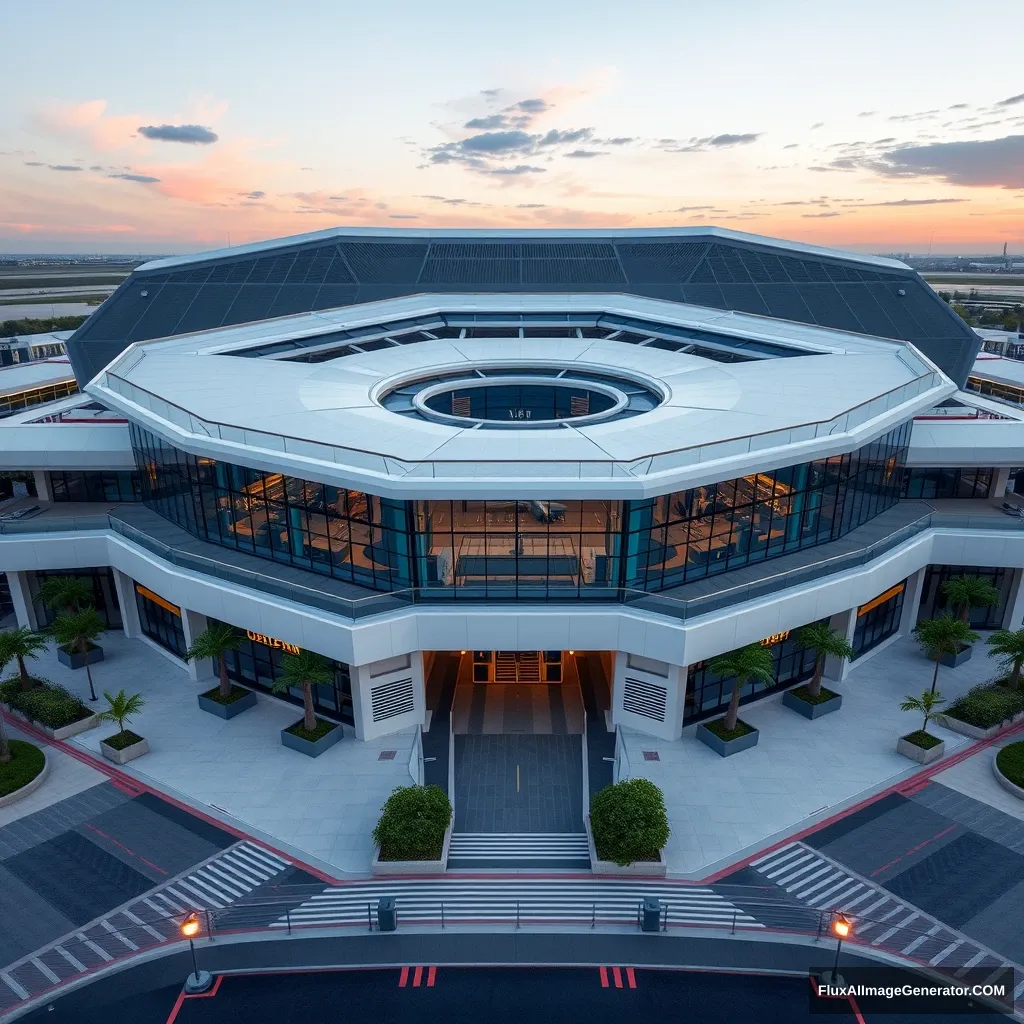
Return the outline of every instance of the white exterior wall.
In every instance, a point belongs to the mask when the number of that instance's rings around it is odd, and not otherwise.
[[[135,584],[133,580],[121,571],[114,568],[113,572],[116,595],[121,614],[124,634],[126,638],[137,638],[141,636],[141,622],[134,588]]]
[[[7,572],[6,575],[18,627],[26,627],[34,630],[38,629],[37,617],[33,605],[27,572]]]
[[[357,739],[368,740],[423,724],[425,715],[425,696],[422,651],[414,651],[372,663],[350,667],[354,718]]]
[[[667,740],[675,740],[681,736],[685,694],[688,667],[661,662],[616,651],[612,688],[612,715],[613,725],[626,727]]]

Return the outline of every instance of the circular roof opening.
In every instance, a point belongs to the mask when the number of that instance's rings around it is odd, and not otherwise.
[[[565,367],[478,367],[471,370],[436,371],[428,378],[404,382],[388,390],[379,399],[384,407],[401,414],[453,425],[497,429],[538,429],[582,425],[632,416],[655,408],[664,398],[653,386],[637,380]]]

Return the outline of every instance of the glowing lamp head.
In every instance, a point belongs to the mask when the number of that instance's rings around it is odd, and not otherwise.
[[[574,656],[575,655],[575,651],[573,650],[569,650],[568,653],[570,656]]]
[[[180,926],[181,934],[185,937],[192,938],[199,934],[200,930],[200,920],[197,913],[192,912],[183,920]]]
[[[833,919],[832,926],[833,935],[841,939],[846,939],[851,935],[853,930],[851,922],[843,915],[839,914]]]

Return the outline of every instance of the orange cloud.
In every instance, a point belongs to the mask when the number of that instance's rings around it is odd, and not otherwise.
[[[95,152],[107,152],[128,147],[135,143],[133,137],[141,120],[140,115],[133,114],[117,116],[107,115],[107,101],[98,99],[76,104],[66,104],[54,103],[46,105],[33,118],[34,126],[48,134],[73,137],[90,145]]]

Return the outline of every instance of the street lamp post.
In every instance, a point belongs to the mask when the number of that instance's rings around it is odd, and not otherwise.
[[[194,937],[199,934],[201,927],[199,915],[195,912],[191,912],[182,922],[180,928],[181,934],[188,939],[193,963],[193,973],[186,978],[184,989],[187,994],[198,994],[209,990],[213,980],[210,971],[199,971],[194,944]]]
[[[836,953],[832,971],[824,974],[822,980],[827,983],[840,985],[844,984],[844,980],[838,973],[840,953],[843,939],[850,937],[853,932],[852,924],[845,915],[838,913],[833,918],[831,924],[831,930],[837,939]]]

